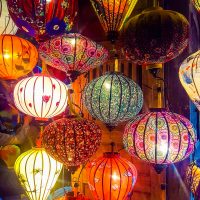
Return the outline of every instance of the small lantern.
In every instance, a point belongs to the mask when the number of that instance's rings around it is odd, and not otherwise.
[[[46,200],[51,190],[55,184],[60,173],[62,168],[62,164],[53,159],[53,158],[46,153],[44,149],[34,148],[30,150],[26,152],[25,152],[19,156],[15,163],[14,169],[21,184],[25,190],[26,193],[30,200]]]
[[[116,200],[119,199],[126,199],[131,196],[131,193],[136,182],[137,176],[137,171],[135,167],[132,163],[125,159],[121,157],[119,153],[109,152],[108,153],[104,153],[103,157],[97,159],[90,162],[87,166],[88,180],[89,188],[92,192],[95,200],[96,199]]]
[[[34,76],[23,79],[17,83],[14,89],[14,102],[17,108],[22,112],[26,114],[34,117],[38,119],[46,119],[51,118],[60,114],[65,111],[65,110],[67,106],[68,95],[67,93],[68,89],[66,85],[64,83],[57,79],[55,79],[49,76],[41,74],[37,74]]]

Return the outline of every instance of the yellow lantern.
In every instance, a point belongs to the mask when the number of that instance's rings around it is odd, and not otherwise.
[[[18,177],[21,184],[25,190],[28,197],[32,200],[45,200],[47,199],[49,195],[51,190],[55,184],[60,173],[62,168],[62,164],[53,159],[52,157],[48,155],[44,149],[38,148],[34,148],[24,153],[19,156],[15,163],[14,169]]]
[[[13,35],[0,35],[0,78],[7,80],[14,80],[26,75],[32,71],[36,64],[38,60],[38,53],[36,48],[33,44],[26,40]]]

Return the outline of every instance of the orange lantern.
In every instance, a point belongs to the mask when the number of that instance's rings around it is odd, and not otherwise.
[[[0,65],[0,77],[1,79],[10,80],[14,80],[26,75],[33,70],[38,60],[38,53],[36,47],[28,41],[26,40],[13,35],[0,35]]]
[[[104,152],[104,156],[93,161],[89,163],[87,167],[88,175],[88,182],[90,190],[93,192],[94,198],[95,199],[113,200],[124,199],[122,200],[127,199],[128,196],[130,196],[137,179],[137,171],[134,165],[127,160],[123,158],[121,158],[119,153],[109,152],[105,153]]]

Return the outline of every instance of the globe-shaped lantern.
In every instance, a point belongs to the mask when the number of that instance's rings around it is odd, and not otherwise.
[[[192,0],[193,5],[194,5],[198,12],[200,11],[200,0]]]
[[[0,35],[0,65],[0,77],[1,79],[10,80],[14,80],[26,75],[34,68],[38,60],[38,53],[36,47],[32,44],[26,40],[13,35]]]
[[[132,62],[141,64],[145,64],[164,63],[175,58],[188,46],[189,36],[189,24],[186,18],[181,14],[174,11],[168,10],[164,10],[160,7],[156,7],[144,11],[140,14],[130,19],[125,28],[122,38],[125,51],[126,55]]]
[[[81,73],[89,71],[90,69],[101,65],[107,60],[108,56],[108,51],[102,46],[93,41],[88,38],[77,33],[69,33],[71,34],[66,34],[57,37],[51,40],[41,43],[40,42],[39,52],[41,59],[45,61],[49,65],[58,69],[64,71],[73,76],[76,76]]]
[[[3,34],[12,34],[14,35],[17,31],[17,27],[12,20],[10,16],[8,11],[7,4],[6,0],[1,0],[0,3],[0,35]]]
[[[195,132],[192,125],[190,121],[184,117],[175,113],[161,111],[159,112],[152,112],[140,115],[126,125],[123,137],[123,142],[126,149],[132,156],[135,156],[142,160],[158,165],[162,165],[174,163],[182,160],[186,158],[193,152],[196,141],[196,137]]]
[[[95,79],[88,84],[84,89],[83,96],[83,101],[85,106],[89,112],[93,117],[98,119],[102,121],[106,124],[112,126],[118,123],[126,121],[132,118],[139,113],[142,107],[143,103],[143,94],[141,89],[134,81],[123,75],[117,72],[109,72],[107,74]]]
[[[40,74],[39,74],[32,77],[30,77],[23,79],[17,83],[14,89],[14,102],[16,106],[21,112],[39,119],[46,119],[51,118],[60,114],[65,111],[67,105],[68,95],[67,93],[68,89],[66,85],[62,82],[57,79],[51,77],[46,75]]]
[[[42,137],[42,143],[44,147],[50,156],[62,163],[66,166],[77,166],[85,163],[97,150],[100,144],[101,138],[101,131],[98,125],[91,121],[90,120],[74,118],[66,119],[68,118],[64,118],[55,121],[47,126],[44,131]]]
[[[41,1],[35,0],[7,0],[8,7],[10,15],[15,23],[19,28],[35,38],[39,41],[48,39],[53,36],[58,35],[71,30],[73,23],[75,17],[77,12],[77,0],[45,0]]]
[[[191,163],[188,167],[186,171],[186,181],[190,189],[194,196],[196,200],[200,199],[200,160],[198,160],[196,161]]]
[[[200,70],[200,51],[197,51],[197,52],[191,55],[186,59],[184,60],[179,69],[179,78],[181,82],[182,85],[191,99],[198,109],[200,112],[200,88],[199,90],[200,82],[200,76],[199,78]]]
[[[104,153],[103,157],[97,159],[90,162],[87,166],[88,178],[88,182],[90,190],[92,191],[95,199],[102,199],[111,200],[126,199],[130,196],[137,179],[137,171],[135,167],[132,163],[125,159],[121,157],[119,153],[115,153],[107,152],[109,153]]]
[[[62,164],[53,159],[53,158],[46,153],[44,149],[34,148],[24,153],[19,156],[15,163],[14,169],[21,184],[25,190],[26,193],[30,200],[46,200],[51,190],[55,184],[60,173],[62,168]]]
[[[132,12],[137,2],[137,0],[90,0],[97,15],[102,26],[104,30],[108,35],[108,37],[111,41],[115,41],[117,37],[118,33],[122,28],[125,22]]]

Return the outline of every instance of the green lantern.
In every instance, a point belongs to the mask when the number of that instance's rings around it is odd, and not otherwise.
[[[114,126],[119,123],[126,121],[132,118],[139,113],[142,107],[143,103],[143,94],[141,89],[134,81],[127,77],[117,72],[110,72],[100,77],[95,79],[88,84],[85,88],[83,94],[83,101],[85,106],[89,112],[93,117],[98,119],[102,121],[106,124],[110,126]]]

